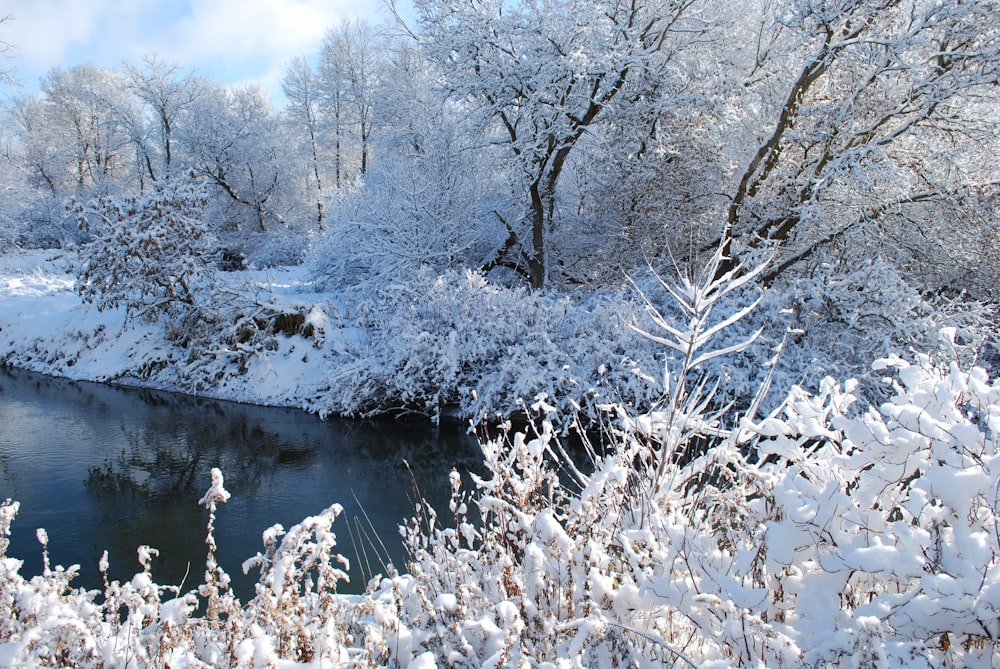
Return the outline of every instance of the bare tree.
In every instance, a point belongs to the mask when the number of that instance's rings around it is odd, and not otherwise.
[[[338,187],[349,178],[352,168],[361,176],[368,170],[374,125],[375,97],[385,54],[379,43],[375,32],[366,22],[345,23],[327,32],[321,53],[318,70],[321,107],[328,132],[333,136],[336,183]]]
[[[4,84],[8,86],[14,86],[16,82],[10,70],[6,68],[0,67],[0,84]],[[5,41],[0,41],[0,57],[6,57],[10,51],[14,49],[13,45]],[[8,15],[0,18],[0,26],[12,20],[12,15]]]
[[[125,67],[131,91],[148,109],[151,128],[157,144],[154,151],[145,140],[138,142],[144,165],[150,179],[155,180],[169,175],[174,161],[174,148],[176,128],[184,113],[192,107],[202,93],[203,85],[191,73],[182,75],[178,65],[164,62],[153,55],[143,59],[143,68],[129,65]],[[158,175],[153,165],[154,153],[162,166],[162,174]]]
[[[210,183],[237,208],[231,222],[238,230],[247,218],[257,232],[267,232],[269,223],[277,217],[272,205],[276,195],[284,185],[283,170],[280,164],[282,153],[276,118],[263,91],[252,86],[228,90],[216,87],[209,87],[192,110],[192,116],[179,139],[190,156],[195,172]]]

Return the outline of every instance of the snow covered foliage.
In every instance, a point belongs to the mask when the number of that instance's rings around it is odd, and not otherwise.
[[[332,622],[330,613],[340,607],[335,584],[347,577],[335,566],[345,559],[331,552],[337,541],[330,528],[341,509],[336,505],[290,529],[286,535],[278,525],[264,534],[267,553],[247,562],[260,567],[262,576],[257,596],[243,607],[229,589],[229,577],[215,561],[213,526],[216,505],[229,499],[220,470],[211,470],[212,484],[200,502],[209,510],[205,580],[195,591],[182,593],[180,588],[153,583],[149,568],[158,551],[145,545],[137,549],[141,570],[129,582],[105,581],[103,592],[72,589],[69,584],[77,568],[56,567],[26,582],[18,573],[22,562],[0,554],[0,666],[143,667],[192,666],[272,666],[281,658],[303,661],[345,659],[338,648],[321,645],[338,636],[322,626],[314,628],[316,621]],[[9,500],[0,507],[0,536],[7,535],[18,504]],[[107,553],[100,563],[101,573],[108,573]],[[194,616],[202,604],[207,608],[202,616]]]
[[[711,411],[711,383],[684,386],[702,361],[727,348],[707,347],[709,298],[690,311],[692,328],[681,329],[662,319],[659,339],[686,354],[672,375],[674,389],[655,412],[634,416],[620,406],[622,421],[607,451],[592,451],[593,472],[584,475],[564,450],[547,420],[536,430],[482,443],[488,475],[476,480],[479,493],[470,497],[453,474],[452,523],[423,506],[403,532],[411,554],[410,575],[383,586],[397,610],[379,660],[406,666],[429,650],[440,663],[485,666],[585,666],[685,664],[689,666],[991,666],[998,660],[996,613],[985,594],[996,577],[999,473],[989,464],[998,454],[990,419],[997,413],[1000,388],[980,370],[938,365],[923,355],[913,365],[895,357],[876,366],[892,373],[892,402],[863,412],[853,409],[855,381],[841,386],[828,378],[815,396],[796,388],[775,412],[758,419],[756,403],[744,414]],[[469,520],[470,498],[479,506],[481,521]],[[539,400],[533,408],[549,415],[554,409]],[[939,614],[941,610],[963,612],[957,619]],[[681,299],[700,292],[692,284]],[[951,590],[958,573],[966,580]]]
[[[761,340],[773,347],[781,346],[781,353],[776,362],[776,387],[783,393],[794,384],[816,388],[825,376],[840,378],[857,377],[860,383],[857,393],[867,399],[878,402],[888,399],[887,388],[867,372],[870,362],[903,351],[932,352],[943,359],[957,360],[964,366],[995,366],[996,344],[991,335],[995,312],[994,305],[960,297],[923,295],[892,264],[879,259],[850,266],[846,263],[825,264],[809,276],[789,277],[764,295],[759,308],[750,318],[763,332]],[[764,361],[756,357],[746,366],[759,369],[756,375],[747,374],[734,382],[754,384]],[[942,331],[953,333],[946,337],[941,336]]]
[[[363,336],[345,342],[329,368],[328,387],[324,394],[325,410],[364,415],[392,410],[422,414],[438,418],[447,412],[476,420],[491,419],[518,411],[520,400],[544,393],[568,418],[576,407],[619,401],[649,405],[661,392],[658,380],[640,372],[659,368],[655,345],[645,343],[625,326],[624,316],[640,318],[625,292],[572,298],[497,286],[475,272],[450,271],[440,275],[425,271],[416,273],[406,282],[393,283],[355,303],[352,309]]]
[[[72,203],[72,212],[82,232],[91,238],[81,246],[77,286],[82,297],[103,310],[122,306],[130,317],[144,317],[155,321],[159,315],[180,313],[197,307],[206,299],[203,295],[212,278],[214,239],[201,217],[207,198],[203,185],[192,175],[154,183],[145,191],[125,197],[101,196],[84,203]]]
[[[487,214],[481,184],[489,178],[483,166],[463,156],[450,137],[443,136],[430,139],[428,145],[399,154],[391,163],[378,163],[367,172],[363,183],[342,190],[328,230],[314,244],[310,259],[319,280],[330,287],[366,284],[379,286],[405,280],[420,271],[439,273],[468,266],[482,266],[494,249],[499,223],[492,214]]]
[[[873,368],[887,388],[888,402],[857,406],[857,381],[824,380],[813,394],[797,386],[770,412],[757,400],[741,411],[718,404],[710,362],[744,347],[716,337],[746,314],[712,320],[713,308],[745,277],[708,272],[700,280],[665,284],[688,318],[672,319],[653,306],[647,337],[684,355],[667,368],[668,387],[653,410],[642,412],[614,403],[599,446],[583,439],[583,450],[563,443],[556,427],[560,411],[540,397],[529,409],[538,418],[527,429],[481,440],[485,472],[466,483],[453,471],[448,513],[417,500],[414,516],[399,528],[410,558],[403,574],[391,570],[356,597],[336,594],[347,562],[335,553],[337,504],[287,530],[277,525],[263,533],[264,549],[243,566],[262,572],[254,597],[244,605],[236,599],[215,557],[215,507],[229,498],[220,470],[211,471],[211,486],[200,502],[209,510],[205,582],[190,592],[154,583],[149,571],[155,548],[139,547],[140,572],[128,582],[106,582],[103,593],[70,587],[78,567],[51,567],[44,530],[38,531],[46,571],[28,581],[20,575],[21,561],[2,555],[18,503],[0,505],[0,664],[54,666],[539,666],[821,667],[990,667],[1000,661],[1000,384],[982,369],[938,361],[927,355],[883,358]]]
[[[556,410],[561,430],[576,411],[597,420],[601,404],[627,404],[637,411],[649,411],[664,394],[664,366],[680,363],[679,354],[635,333],[656,327],[648,306],[670,321],[686,325],[688,318],[650,270],[635,273],[633,287],[564,295],[496,285],[477,272],[422,270],[378,288],[370,283],[318,293],[306,267],[213,273],[212,290],[200,294],[202,303],[178,317],[127,319],[125,309],[102,311],[81,302],[64,267],[76,261],[71,253],[51,259],[30,253],[0,256],[0,361],[23,368],[80,379],[134,383],[228,399],[302,408],[326,415],[405,414],[480,420],[506,417],[542,393]],[[706,361],[703,370],[719,380],[718,403],[746,407],[769,374],[774,388],[765,405],[772,408],[794,383],[813,388],[826,376],[861,378],[864,399],[885,398],[883,385],[869,379],[869,361],[912,349],[957,356],[964,366],[989,363],[990,310],[973,303],[934,301],[918,294],[887,265],[873,264],[848,275],[837,269],[764,291],[751,284],[723,296],[714,308],[716,323],[759,299],[758,309],[715,335],[718,348],[733,347],[763,328],[760,338],[746,350]],[[957,336],[944,341],[937,336],[942,327],[954,328]]]

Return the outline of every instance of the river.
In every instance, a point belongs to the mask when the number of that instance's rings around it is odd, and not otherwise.
[[[405,558],[396,526],[413,513],[413,484],[446,516],[449,473],[454,466],[463,473],[479,464],[479,448],[463,426],[372,420],[321,419],[305,412],[216,401],[175,394],[70,381],[0,367],[0,496],[21,502],[7,554],[25,561],[21,573],[27,577],[42,572],[42,550],[36,538],[37,527],[48,531],[51,564],[82,566],[75,587],[100,588],[101,580],[97,565],[103,551],[109,551],[111,579],[127,580],[139,569],[135,548],[146,544],[161,551],[152,568],[155,582],[192,589],[201,582],[205,567],[207,511],[196,503],[209,486],[211,467],[220,467],[232,498],[220,507],[216,523],[220,565],[232,576],[236,593],[245,601],[252,595],[255,578],[242,574],[241,563],[261,550],[261,532],[278,522],[286,528],[339,502],[345,510],[334,526],[342,554],[351,559],[351,583],[340,592],[360,592],[370,574],[381,570],[378,543],[382,543],[400,570]]]

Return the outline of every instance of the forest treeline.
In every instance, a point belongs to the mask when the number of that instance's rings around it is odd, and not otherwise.
[[[493,0],[462,3],[418,0],[413,25],[344,24],[330,29],[320,51],[289,62],[282,84],[288,102],[278,109],[256,85],[225,87],[155,57],[114,69],[81,66],[49,72],[36,95],[15,96],[4,111],[0,237],[5,245],[39,246],[88,241],[65,204],[100,197],[133,197],[179,177],[196,179],[207,195],[198,215],[233,259],[242,255],[258,265],[312,259],[332,283],[396,279],[420,267],[477,269],[502,282],[562,289],[613,285],[638,266],[696,262],[729,232],[732,258],[778,248],[768,282],[832,267],[853,268],[872,258],[885,259],[922,293],[966,293],[977,299],[993,298],[996,280],[998,33],[996,2],[864,1],[721,2],[717,0],[554,1],[518,4]]]

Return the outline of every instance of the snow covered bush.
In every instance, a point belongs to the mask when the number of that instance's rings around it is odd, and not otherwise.
[[[965,366],[994,364],[996,341],[994,335],[995,307],[966,298],[921,293],[888,262],[873,260],[846,266],[842,263],[824,265],[808,276],[789,278],[765,294],[760,310],[751,318],[765,329],[763,337],[773,345],[786,327],[794,330],[782,352],[776,373],[781,378],[776,384],[784,393],[794,384],[816,386],[827,376],[838,378],[858,378],[861,384],[857,391],[872,401],[885,401],[885,387],[867,372],[870,362],[899,352],[920,351],[958,360]],[[941,339],[938,334],[944,327],[956,332],[958,336]]]
[[[146,191],[129,197],[102,197],[72,206],[81,230],[91,235],[91,241],[80,246],[76,287],[83,299],[103,311],[122,307],[128,319],[140,318],[162,325],[167,345],[155,346],[143,353],[140,367],[126,371],[131,378],[156,379],[161,383],[195,392],[216,389],[224,378],[245,373],[249,359],[265,357],[265,351],[277,349],[277,335],[308,334],[313,331],[305,319],[313,305],[284,301],[243,272],[220,273],[215,265],[221,248],[203,218],[207,198],[205,186],[193,173],[153,183]]]
[[[220,470],[211,470],[212,485],[200,501],[209,511],[205,581],[193,591],[182,593],[178,587],[157,585],[150,576],[151,563],[158,551],[145,545],[137,549],[141,570],[129,582],[105,581],[104,592],[73,589],[69,584],[79,567],[49,569],[46,551],[44,573],[27,581],[18,574],[22,561],[5,557],[5,544],[18,504],[9,500],[0,506],[0,649],[0,666],[131,667],[243,667],[274,666],[279,660],[324,662],[324,666],[341,666],[349,658],[338,640],[346,624],[338,615],[341,608],[350,613],[351,603],[336,596],[336,582],[347,577],[336,565],[347,561],[333,552],[337,538],[330,529],[341,508],[336,505],[284,532],[278,525],[264,533],[266,554],[249,559],[245,568],[260,567],[262,576],[255,599],[243,606],[229,589],[229,577],[215,561],[214,521],[216,505],[229,499]],[[108,574],[107,553],[100,563],[101,573]],[[195,612],[204,604],[206,613],[198,617]],[[38,532],[45,551],[44,529]]]
[[[480,525],[465,515],[467,501],[456,485],[452,527],[424,509],[404,533],[412,554],[411,574],[391,583],[396,617],[385,628],[383,658],[405,666],[429,650],[440,663],[488,666],[602,666],[621,665],[754,666],[995,666],[1000,657],[996,591],[1000,586],[1000,477],[997,424],[1000,419],[1000,386],[980,369],[965,370],[918,355],[915,364],[891,357],[875,367],[889,373],[894,398],[880,408],[854,409],[856,383],[823,382],[816,396],[795,388],[778,410],[758,419],[756,401],[744,415],[709,414],[710,383],[685,384],[697,366],[680,366],[671,377],[675,388],[658,411],[636,417],[625,412],[608,454],[593,453],[593,473],[583,474],[566,455],[547,421],[533,435],[517,434],[483,444],[488,475],[477,481]],[[664,321],[662,340],[695,361],[725,349],[703,349],[699,314],[683,327]]]
[[[364,174],[364,180],[345,188],[339,195],[326,232],[318,236],[311,253],[311,262],[320,284],[336,287],[364,284],[378,286],[406,280],[417,272],[442,273],[464,267],[484,266],[506,234],[484,197],[485,184],[492,176],[481,160],[472,160],[447,129],[448,121],[434,129],[441,135],[423,139],[400,140],[407,148],[391,147],[395,154],[392,161],[378,161]]]
[[[874,369],[887,372],[895,397],[878,409],[852,410],[854,383],[841,386],[828,379],[815,397],[799,391],[790,396],[782,413],[745,426],[758,461],[753,468],[760,482],[746,504],[763,535],[759,539],[756,586],[769,595],[760,605],[774,625],[796,644],[809,664],[844,662],[858,645],[875,644],[864,650],[896,665],[918,655],[931,662],[994,666],[1000,656],[1000,603],[993,594],[998,585],[1000,490],[997,428],[1000,417],[1000,386],[981,369],[963,370],[955,363],[940,366],[922,354],[914,364],[895,357],[879,362]]]
[[[394,282],[373,295],[362,293],[354,309],[363,337],[345,343],[329,370],[326,411],[362,415],[381,412],[418,413],[438,419],[448,413],[479,420],[493,419],[519,410],[519,400],[545,392],[564,417],[571,418],[575,406],[592,409],[595,403],[626,402],[637,405],[652,403],[660,392],[658,381],[638,372],[658,366],[656,346],[637,337],[624,323],[634,306],[624,293],[566,297],[497,286],[473,271],[449,271],[441,275],[427,271],[417,272],[406,282]]]
[[[71,204],[72,213],[82,233],[90,235],[90,241],[81,245],[77,289],[85,301],[94,303],[102,310],[123,307],[130,318],[141,317],[156,320],[160,315],[182,313],[197,308],[204,299],[203,293],[211,285],[216,244],[201,216],[208,200],[204,185],[192,175],[155,182],[144,192],[121,197],[106,195]]]

